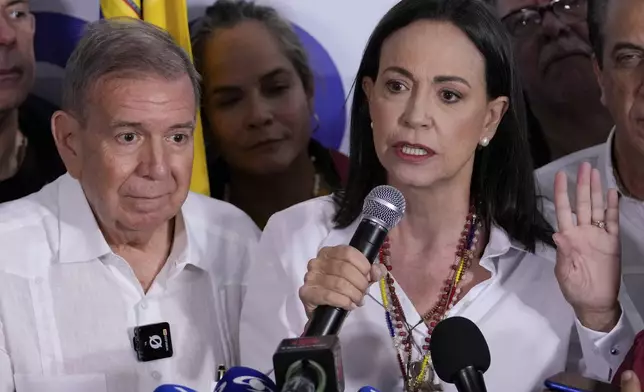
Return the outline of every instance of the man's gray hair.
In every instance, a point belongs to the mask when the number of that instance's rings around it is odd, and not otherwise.
[[[107,75],[122,77],[147,75],[159,76],[168,80],[175,80],[185,75],[189,76],[193,86],[196,106],[198,109],[200,102],[200,77],[192,63],[190,57],[174,40],[167,32],[151,24],[132,18],[115,18],[113,19],[104,19],[88,24],[83,36],[70,57],[65,68],[62,91],[62,108],[73,113],[83,122],[86,118],[86,108],[89,93],[99,79]]]

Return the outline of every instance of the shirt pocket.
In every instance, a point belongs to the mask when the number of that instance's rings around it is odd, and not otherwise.
[[[22,374],[17,374],[14,376],[16,392],[40,392],[44,391],[53,392],[107,392],[107,387],[106,376],[103,374],[88,374],[76,375],[54,376],[49,376]]]

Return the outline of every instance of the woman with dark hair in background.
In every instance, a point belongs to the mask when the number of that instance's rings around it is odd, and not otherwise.
[[[350,174],[346,191],[333,197],[317,198],[275,214],[266,226],[251,270],[242,314],[240,343],[243,363],[262,370],[271,369],[271,355],[282,338],[299,336],[317,305],[329,305],[352,310],[340,333],[346,389],[353,392],[366,383],[384,391],[454,390],[435,377],[428,348],[434,326],[444,318],[459,315],[473,320],[483,332],[491,351],[492,365],[485,375],[489,391],[539,391],[544,379],[565,368],[572,325],[577,324],[587,373],[606,380],[622,360],[619,348],[611,356],[609,348],[628,347],[632,334],[622,317],[617,297],[619,286],[619,251],[617,233],[617,195],[613,189],[608,193],[608,207],[605,213],[598,174],[587,165],[579,172],[577,195],[577,224],[573,224],[564,175],[557,177],[559,232],[555,234],[538,210],[521,88],[515,70],[511,45],[503,26],[485,4],[477,0],[402,0],[384,16],[369,39],[356,77],[363,91],[354,93],[351,122]],[[364,199],[373,187],[388,183],[401,191],[408,203],[404,219],[389,234],[373,268],[361,253],[346,245],[357,227]],[[554,240],[558,246],[555,264]]]
[[[269,217],[276,212],[308,199],[329,194],[341,187],[348,167],[348,161],[344,155],[325,148],[311,137],[319,121],[313,107],[314,80],[305,50],[291,25],[277,14],[273,8],[246,1],[221,0],[207,8],[205,15],[198,22],[192,39],[196,66],[203,78],[202,116],[207,140],[211,196],[230,202],[246,212],[260,228],[264,227]]]

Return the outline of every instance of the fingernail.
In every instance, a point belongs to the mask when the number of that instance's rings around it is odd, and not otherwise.
[[[354,303],[352,303],[350,306],[350,310],[355,310],[359,307]]]
[[[622,375],[621,380],[625,382],[631,380],[633,377],[633,372],[631,371],[625,371]]]

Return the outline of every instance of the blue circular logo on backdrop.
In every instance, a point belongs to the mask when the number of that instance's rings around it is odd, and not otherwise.
[[[340,149],[346,125],[345,94],[340,74],[330,55],[319,42],[302,28],[294,24],[295,30],[306,49],[309,56],[309,61],[314,73],[315,94],[314,98],[315,110],[319,120],[313,137],[329,148]],[[52,64],[63,68],[83,32],[86,21],[69,15],[50,12],[35,12],[37,26],[34,45],[37,61]]]

